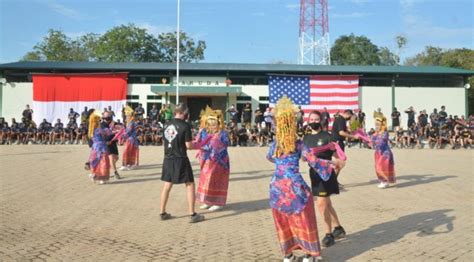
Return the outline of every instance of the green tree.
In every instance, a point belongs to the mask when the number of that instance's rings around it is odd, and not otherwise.
[[[44,37],[42,41],[34,46],[33,51],[27,53],[23,58],[23,60],[36,60],[59,61],[87,61],[88,57],[83,54],[80,43],[78,41],[72,40],[63,33],[62,31],[50,29],[48,32],[47,36]]]
[[[97,43],[94,48],[94,54],[97,61],[114,62],[145,62],[160,61],[161,59],[158,47],[158,40],[150,34],[144,29],[138,27],[132,24],[127,25],[123,25],[112,28],[98,38]]]
[[[49,61],[93,61],[116,62],[174,62],[176,55],[176,33],[163,33],[156,37],[149,33],[144,29],[131,24],[114,27],[102,35],[91,33],[86,34],[74,39],[67,37],[62,31],[51,29],[41,42],[34,46],[33,51],[28,52],[22,59],[30,61],[34,60]],[[180,59],[183,62],[196,62],[204,59],[204,53],[206,46],[204,41],[197,41],[187,36],[185,32],[181,32]]]
[[[414,56],[415,57],[408,58],[405,62],[406,65],[418,66],[419,65],[441,65],[441,60],[443,53],[444,52],[442,48],[430,46],[426,46],[424,51]]]
[[[399,57],[390,51],[390,49],[386,47],[383,47],[379,48],[378,54],[380,62],[380,65],[390,66],[397,65],[399,60]]]
[[[397,64],[401,63],[400,62],[400,59],[402,51],[402,49],[406,46],[407,42],[408,41],[406,37],[402,35],[397,35],[396,37],[396,41],[398,50],[397,54],[398,58]]]
[[[205,42],[200,40],[196,43],[192,38],[188,37],[186,33],[181,31],[180,34],[180,61],[185,62],[196,62],[204,59],[204,52],[206,48]],[[175,62],[176,60],[177,35],[176,32],[163,33],[158,36],[159,45],[159,49],[162,56],[164,62]]]
[[[364,36],[356,36],[353,34],[349,35],[344,35],[338,38],[331,49],[331,63],[334,65],[380,65],[379,48],[374,44],[368,38]]]

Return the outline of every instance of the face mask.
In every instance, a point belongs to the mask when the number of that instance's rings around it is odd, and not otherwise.
[[[320,123],[312,122],[314,123],[309,123],[309,125],[311,128],[311,129],[316,131],[320,129],[321,127],[321,123]]]

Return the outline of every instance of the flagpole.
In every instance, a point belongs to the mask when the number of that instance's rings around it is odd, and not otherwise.
[[[180,0],[177,0],[177,44],[176,63],[176,105],[178,105],[179,101],[179,76],[180,56]]]

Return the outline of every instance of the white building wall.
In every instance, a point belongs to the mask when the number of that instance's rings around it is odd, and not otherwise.
[[[419,111],[426,109],[428,116],[436,107],[439,111],[442,105],[446,106],[447,115],[459,115],[457,116],[465,115],[466,104],[465,97],[465,89],[461,87],[450,87],[446,88],[432,87],[395,87],[395,103],[397,108],[401,113],[401,126],[405,128],[407,127],[407,114],[403,112],[409,107],[413,106],[416,113],[415,117],[418,116]]]
[[[360,105],[362,110],[366,115],[366,128],[367,130],[375,126],[374,125],[373,112],[380,107],[385,116],[388,118],[392,111],[391,105],[392,101],[391,96],[391,87],[380,87],[366,86],[362,86],[360,89],[361,94],[360,95]]]
[[[22,113],[25,108],[27,104],[32,105],[33,88],[33,84],[30,82],[23,83],[7,83],[2,86],[3,90],[2,97],[2,117],[4,117],[8,123],[11,123],[11,118],[15,118],[18,122],[22,117]]]
[[[268,85],[244,85],[246,86],[242,86],[242,92],[239,96],[251,96],[252,98],[251,105],[253,113],[255,110],[259,108],[260,100],[259,102],[259,97],[262,96],[268,96]],[[252,114],[252,124],[254,121],[254,114]]]

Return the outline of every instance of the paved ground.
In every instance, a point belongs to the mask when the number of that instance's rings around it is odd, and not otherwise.
[[[173,188],[169,210],[178,218],[163,222],[158,219],[158,206],[161,187],[160,175],[163,147],[141,147],[141,169],[122,173],[124,179],[105,186],[92,185],[82,167],[89,150],[84,146],[0,146],[0,261],[24,260],[137,261],[154,260],[171,261],[175,260],[216,261],[273,261],[281,258],[268,201],[268,185],[273,166],[264,159],[267,148],[230,148],[232,169],[227,210],[213,213],[206,212],[206,222],[190,225],[186,216],[186,206],[184,185]],[[453,261],[472,261],[474,241],[473,202],[473,150],[395,150],[396,168],[399,181],[397,188],[382,190],[376,188],[373,166],[373,151],[349,148],[349,160],[340,180],[348,188],[333,200],[342,222],[349,234],[346,239],[323,251],[325,261]],[[193,166],[197,170],[196,162],[193,157]],[[320,236],[323,227],[319,221]]]

